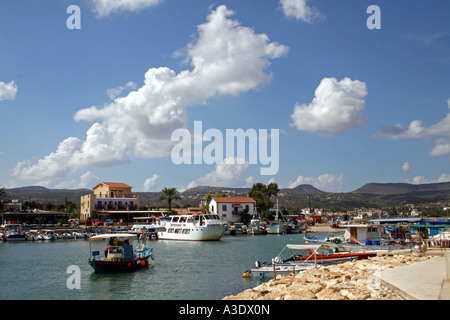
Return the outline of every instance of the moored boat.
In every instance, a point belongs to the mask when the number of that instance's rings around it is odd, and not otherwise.
[[[194,241],[215,241],[221,239],[226,229],[226,225],[217,215],[209,214],[191,214],[189,215],[175,215],[171,216],[171,221],[167,222],[164,231],[158,232],[158,238],[161,240],[171,240]]]
[[[395,249],[401,249],[403,245],[398,245],[396,240],[392,239],[390,235],[386,233],[385,228],[371,224],[350,224],[344,226],[346,230],[343,235],[324,237],[318,237],[307,235],[304,238],[305,242],[312,244],[320,244],[327,249],[332,249],[336,248],[340,251],[352,252],[373,251],[387,251]]]
[[[2,226],[4,230],[3,235],[3,239],[6,241],[22,241],[26,240],[26,236],[25,235],[22,231],[22,225],[17,223],[9,223]]]
[[[282,222],[283,218],[283,216],[281,220],[279,217],[278,200],[277,198],[276,209],[276,211],[275,222],[270,225],[267,227],[266,228],[266,232],[269,234],[286,234],[287,232],[287,225]]]
[[[134,250],[130,240],[135,239],[137,235],[133,234],[104,234],[90,237],[90,244],[94,241],[107,241],[104,251],[104,257],[101,256],[100,251],[91,251],[91,244],[90,246],[91,258],[89,259],[89,263],[96,273],[102,273],[124,271],[131,271],[140,268],[148,267],[149,263],[148,259],[150,258],[154,259],[153,253],[153,249],[146,248],[141,244]]]
[[[314,267],[319,268],[323,265],[319,264],[316,258],[317,251],[320,247],[320,245],[286,245],[277,257],[273,258],[271,262],[265,262],[261,263],[258,261],[255,262],[255,266],[243,274],[244,278],[245,277],[253,276],[262,278],[267,277],[273,277],[280,274],[294,273],[309,269]],[[281,257],[286,248],[298,250],[313,250],[311,256],[303,260],[294,261],[289,259],[283,260]]]

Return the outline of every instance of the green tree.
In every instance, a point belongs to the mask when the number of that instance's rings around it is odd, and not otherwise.
[[[181,199],[181,197],[178,192],[176,188],[167,188],[165,187],[162,191],[163,194],[158,198],[158,201],[162,201],[167,200],[169,208],[170,211],[171,209],[171,205],[173,200],[177,200]]]
[[[263,212],[267,210],[274,205],[270,200],[272,196],[277,196],[279,189],[277,183],[271,183],[267,185],[261,183],[257,183],[252,186],[252,188],[249,193],[249,197],[256,201],[256,206]]]

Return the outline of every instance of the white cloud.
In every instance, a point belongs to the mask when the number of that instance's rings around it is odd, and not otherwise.
[[[287,188],[294,188],[302,184],[309,184],[322,191],[338,192],[343,190],[344,183],[344,179],[343,174],[337,175],[327,173],[319,176],[320,177],[306,177],[301,175],[297,177],[296,181],[290,182]]]
[[[358,80],[352,80],[346,77],[340,81],[334,78],[324,78],[315,91],[315,96],[310,104],[296,104],[292,115],[293,125],[299,130],[314,132],[328,132],[334,134],[341,133],[350,129],[361,129],[365,127],[367,121],[362,114],[365,108],[365,101],[364,99],[367,94],[367,88],[365,83]]]
[[[439,137],[436,142],[435,146],[430,153],[430,156],[437,156],[450,155],[450,142],[446,137],[450,137],[450,111],[442,120],[428,127],[423,126],[423,120],[415,120],[410,123],[406,129],[399,123],[392,125],[382,127],[380,132],[376,135],[394,140],[401,139],[415,139],[431,137]],[[448,108],[450,109],[450,98],[447,101]]]
[[[406,174],[409,172],[411,167],[410,166],[409,162],[405,162],[403,166],[402,167],[403,172]]]
[[[310,23],[324,18],[326,16],[316,9],[316,8],[308,6],[307,0],[280,0],[281,5],[284,13],[287,17],[290,17]]]
[[[116,99],[119,96],[126,90],[130,90],[131,89],[133,90],[137,88],[137,84],[133,82],[129,82],[124,85],[125,86],[121,86],[114,88],[108,89],[107,92],[108,97],[112,100]]]
[[[18,91],[17,86],[14,82],[15,81],[8,82],[10,83],[5,83],[0,81],[0,101],[5,100],[14,100]]]
[[[154,175],[150,178],[146,179],[143,185],[144,189],[144,192],[156,191],[154,189],[157,184],[158,180],[159,180],[160,176],[156,174],[152,174]]]
[[[129,11],[133,12],[148,8],[148,7],[155,6],[163,2],[163,0],[90,0],[92,5],[92,9],[99,17],[103,17],[108,15],[114,12],[121,11]]]
[[[445,174],[441,174],[437,180],[430,180],[424,176],[415,176],[412,183],[415,184],[422,184],[437,183],[450,182],[450,174],[447,174],[443,173]]]
[[[190,183],[187,188],[180,188],[183,190],[191,188],[198,186],[209,186],[232,187],[247,187],[253,185],[254,177],[244,177],[249,165],[248,163],[242,164],[237,164],[243,162],[242,159],[234,158],[226,158],[222,164],[217,164],[214,170],[204,176],[199,178],[195,180]]]
[[[450,141],[443,139],[438,139],[435,146],[431,152],[430,151],[430,156],[439,156],[450,155]]]
[[[207,17],[207,22],[198,26],[198,32],[193,41],[186,46],[186,56],[193,69],[178,73],[166,67],[152,68],[145,73],[144,84],[124,97],[117,98],[112,102],[102,107],[93,106],[80,110],[75,114],[74,120],[95,122],[86,133],[85,141],[75,137],[70,137],[60,143],[57,150],[40,160],[34,165],[26,161],[18,163],[13,175],[23,180],[33,180],[54,179],[72,173],[81,168],[107,166],[128,162],[131,157],[153,158],[169,156],[173,145],[171,135],[174,130],[180,128],[188,128],[188,115],[187,108],[205,103],[209,99],[224,95],[237,95],[255,89],[271,80],[271,75],[265,72],[271,60],[287,54],[288,48],[273,42],[264,34],[256,34],[252,28],[242,26],[239,22],[229,19],[233,12],[224,6],[220,6]]]

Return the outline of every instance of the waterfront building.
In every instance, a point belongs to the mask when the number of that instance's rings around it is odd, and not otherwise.
[[[248,197],[212,197],[209,203],[209,211],[214,214],[218,215],[223,221],[232,223],[235,222],[240,222],[243,214],[248,214],[252,215],[256,207],[256,203],[252,198]]]
[[[96,219],[104,220],[109,219],[125,220],[129,221],[134,215],[133,213],[139,209],[139,196],[132,193],[132,187],[124,183],[102,182],[93,187],[94,193],[82,196],[80,200],[80,220],[83,224],[86,221]]]

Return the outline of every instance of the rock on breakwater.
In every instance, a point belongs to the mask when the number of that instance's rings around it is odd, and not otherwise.
[[[289,274],[277,277],[252,289],[249,289],[234,296],[227,296],[223,300],[404,300],[399,294],[382,285],[376,276],[378,272],[388,269],[437,258],[434,256],[428,256],[415,253],[399,254],[387,253],[364,260],[360,260],[318,268],[309,269],[296,274]]]

